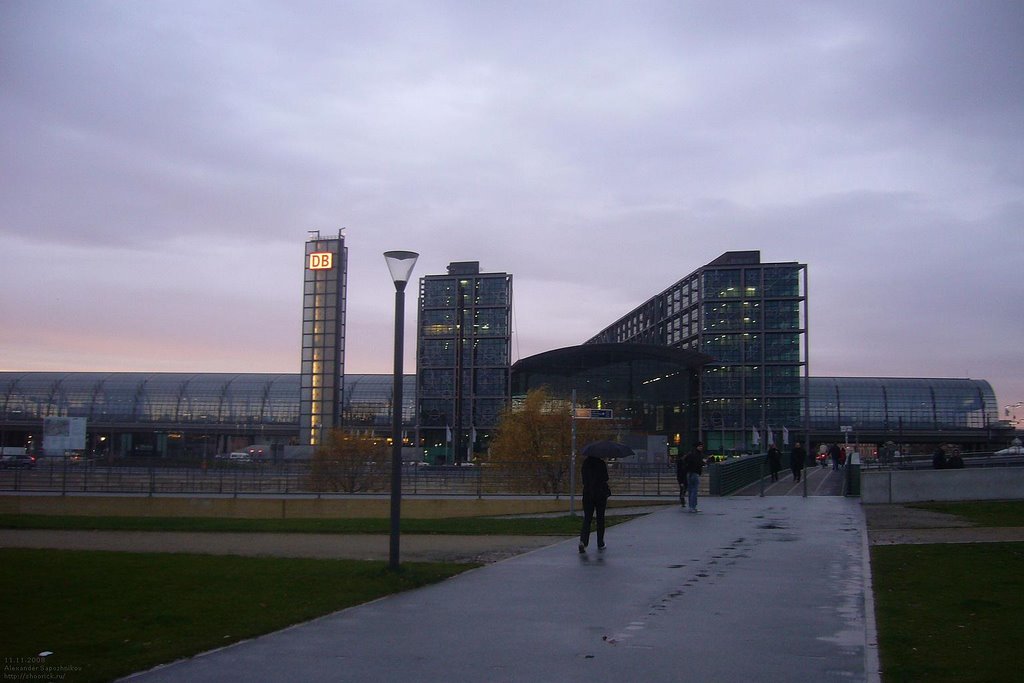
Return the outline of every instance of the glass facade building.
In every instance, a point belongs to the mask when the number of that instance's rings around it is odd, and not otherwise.
[[[697,386],[701,367],[712,359],[697,352],[643,344],[588,344],[545,352],[518,361],[512,366],[513,398],[524,397],[531,390],[544,387],[555,397],[568,402],[575,390],[577,408],[609,410],[614,425],[628,433],[664,435],[670,448],[679,448],[684,435],[697,430]]]
[[[336,238],[322,238],[318,231],[313,231],[305,245],[301,362],[300,440],[303,445],[316,446],[322,442],[324,431],[339,426],[344,394],[345,324],[346,311],[347,251],[341,231]]]
[[[345,390],[341,424],[345,430],[360,434],[380,436],[391,436],[393,395],[393,375],[351,374],[345,377]],[[402,395],[402,418],[403,430],[413,433],[416,422],[416,375],[407,374],[403,376]]]
[[[254,443],[276,444],[282,447],[299,444],[301,376],[295,374],[145,373],[98,373],[0,372],[0,445],[29,448],[33,453],[40,445],[43,417],[78,417],[87,418],[87,450],[94,455],[104,457],[159,456],[198,459]],[[341,426],[358,432],[386,436],[391,433],[392,375],[349,375],[341,416]],[[415,427],[415,375],[404,376],[402,417],[407,430]]]
[[[587,343],[643,343],[701,352],[714,359],[702,369],[696,428],[685,437],[690,444],[702,439],[712,453],[751,449],[754,430],[764,435],[769,428],[778,434],[785,427],[791,432],[806,432],[807,327],[807,288],[806,265],[794,262],[762,263],[759,251],[728,252],[691,273],[595,335]]]
[[[44,417],[82,417],[87,419],[87,447],[92,455],[116,457],[149,456],[198,459],[254,443],[278,444],[277,453],[299,440],[300,375],[293,374],[0,372],[0,445],[39,449]],[[843,440],[842,426],[853,427],[852,437],[862,443],[957,443],[980,450],[991,444],[1006,445],[1012,437],[1012,427],[1000,421],[994,392],[986,380],[958,379],[822,377],[809,379],[811,443]],[[598,344],[554,350],[520,360],[513,367],[511,388],[516,396],[543,384],[563,398],[576,388],[579,407],[606,408],[637,432],[665,435],[671,445],[696,428],[697,377],[708,358],[702,354],[651,346]],[[392,375],[347,375],[341,426],[357,432],[382,436],[391,435]],[[402,422],[406,430],[414,430],[418,406],[415,375],[404,376]]]
[[[841,427],[851,427],[854,439],[877,443],[891,441],[898,443],[926,441],[974,442],[994,440],[1007,428],[1000,423],[995,393],[987,381],[968,379],[861,378],[816,377],[809,380],[810,430],[813,441],[841,441],[845,438]]]
[[[503,408],[508,405],[510,393],[512,276],[502,272],[482,273],[478,262],[452,262],[444,275],[429,275],[421,278],[418,305],[417,348],[417,395],[418,443],[435,458],[445,457],[461,462],[472,451],[484,448]]]

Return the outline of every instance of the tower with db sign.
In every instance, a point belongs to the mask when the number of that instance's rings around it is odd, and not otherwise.
[[[305,245],[300,406],[300,444],[316,447],[322,443],[326,431],[339,426],[343,400],[347,274],[347,251],[342,230],[336,237],[322,237],[319,231],[311,231]]]

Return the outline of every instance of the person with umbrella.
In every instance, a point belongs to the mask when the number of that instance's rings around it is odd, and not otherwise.
[[[625,457],[632,454],[632,450],[618,443],[609,441],[600,441],[589,444],[581,451],[585,458],[581,467],[583,489],[582,496],[584,515],[577,552],[584,553],[589,543],[591,526],[596,516],[596,529],[598,549],[604,550],[605,513],[610,490],[608,483],[608,472],[604,457]]]

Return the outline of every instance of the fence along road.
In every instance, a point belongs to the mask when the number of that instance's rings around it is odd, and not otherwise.
[[[90,462],[71,463],[59,461],[42,462],[32,469],[0,469],[0,491],[54,493],[98,493],[148,495],[168,494],[221,495],[254,494],[273,495],[308,494],[379,494],[389,491],[388,470],[379,464],[368,464],[355,480],[340,485],[316,484],[309,463],[224,465],[205,468],[194,466],[112,466]],[[568,470],[560,477],[547,476],[535,466],[524,462],[521,468],[482,466],[440,467],[409,465],[404,468],[402,486],[406,494],[468,495],[566,495],[569,483]],[[666,465],[619,465],[610,468],[610,484],[616,496],[679,496],[674,466]],[[706,476],[701,489],[707,493]]]

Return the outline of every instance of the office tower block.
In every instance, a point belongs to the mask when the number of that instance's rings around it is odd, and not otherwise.
[[[434,461],[465,462],[474,452],[484,449],[503,409],[510,400],[512,275],[504,273],[482,273],[478,262],[450,262],[445,275],[427,275],[420,279],[417,336],[417,383],[418,443]]]
[[[325,431],[339,427],[343,401],[347,264],[347,250],[342,232],[331,238],[322,237],[318,231],[311,231],[305,247],[302,331],[299,443],[315,447],[323,442]]]
[[[645,343],[698,351],[715,359],[703,369],[700,384],[698,432],[687,436],[689,441],[702,439],[712,453],[764,447],[769,437],[781,446],[784,435],[790,435],[790,443],[806,431],[808,358],[807,353],[807,265],[794,262],[762,263],[759,251],[728,252],[686,276],[594,336],[586,343]]]

